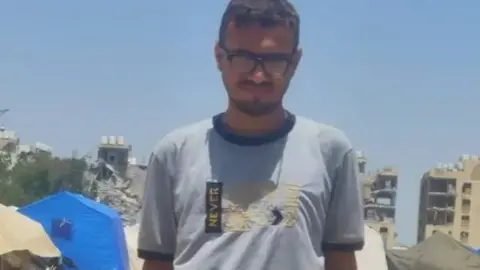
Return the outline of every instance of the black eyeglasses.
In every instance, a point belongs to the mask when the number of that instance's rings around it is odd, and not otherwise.
[[[222,49],[227,53],[227,59],[230,63],[232,68],[235,72],[244,73],[251,73],[255,70],[260,66],[265,73],[272,75],[281,75],[285,74],[289,67],[292,61],[292,54],[286,53],[276,53],[256,54],[248,51],[242,50],[238,50],[232,51],[222,47]]]

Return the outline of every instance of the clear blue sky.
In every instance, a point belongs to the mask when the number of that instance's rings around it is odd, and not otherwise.
[[[124,135],[138,157],[147,156],[155,141],[171,129],[212,115],[224,109],[226,99],[212,53],[221,14],[226,1],[167,0],[163,1],[0,1],[0,107],[10,108],[11,112],[0,119],[1,123],[17,131],[25,142],[41,141],[51,145],[59,155],[69,155],[75,147],[82,153],[93,150],[102,135]],[[304,52],[303,62],[286,98],[288,107],[292,111],[341,128],[348,134],[356,147],[365,151],[370,160],[369,169],[390,165],[398,166],[400,173],[397,221],[399,240],[408,243],[415,242],[419,180],[423,171],[441,161],[455,161],[461,153],[480,154],[480,127],[479,123],[480,73],[480,0],[382,1],[340,1],[296,0],[296,4],[303,19],[301,42]]]

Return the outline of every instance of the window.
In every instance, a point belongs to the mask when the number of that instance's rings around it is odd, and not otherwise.
[[[460,241],[463,243],[468,243],[469,233],[464,231],[460,233]]]
[[[362,162],[360,163],[359,164],[359,173],[364,174],[365,172],[365,170],[366,164]]]
[[[455,195],[456,191],[455,193],[455,188],[453,184],[448,184],[447,189],[447,193],[453,195]]]
[[[465,195],[471,195],[472,190],[472,186],[471,183],[464,183],[462,187],[462,193]]]
[[[428,197],[429,201],[429,207],[440,208],[451,208],[455,207],[455,197],[453,196],[438,196],[432,195]]]
[[[429,180],[429,192],[444,193],[448,193],[450,189],[451,190],[455,190],[456,186],[456,180],[454,179],[446,179],[448,180],[442,179],[433,179],[435,178]]]
[[[391,180],[387,180],[386,182],[385,180],[385,188],[387,189],[391,189],[392,188],[392,184]]]
[[[471,213],[470,212],[470,207],[471,203],[469,199],[463,199],[462,202],[462,213],[467,214]]]
[[[382,205],[390,206],[393,205],[392,199],[390,198],[383,197],[379,197],[376,199],[376,203]]]
[[[446,224],[449,225],[453,224],[454,220],[454,213],[452,212],[446,212],[445,215],[446,215],[445,220],[446,218]]]
[[[366,214],[366,218],[369,220],[376,220],[377,218],[376,219],[376,214],[375,210],[372,209],[368,209]]]
[[[467,228],[469,227],[470,217],[468,215],[464,215],[463,217],[462,215],[461,223],[461,227],[463,228]]]
[[[427,214],[427,224],[438,225],[449,225],[453,224],[454,216],[454,212],[442,211],[436,210],[438,211],[428,211]]]

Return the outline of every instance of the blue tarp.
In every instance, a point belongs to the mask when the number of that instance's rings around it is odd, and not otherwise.
[[[21,208],[18,211],[42,224],[45,230],[50,236],[57,247],[62,252],[62,256],[70,258],[79,270],[128,270],[128,254],[122,222],[120,217],[117,212],[105,205],[96,202],[81,195],[65,192],[61,192]]]
[[[480,249],[478,249],[477,252],[478,255],[480,255]]]

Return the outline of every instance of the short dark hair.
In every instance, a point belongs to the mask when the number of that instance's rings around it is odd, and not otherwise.
[[[231,0],[228,5],[223,15],[219,32],[219,42],[221,46],[224,46],[226,31],[229,23],[233,21],[238,27],[254,22],[260,23],[260,25],[267,27],[276,26],[285,21],[294,32],[294,50],[296,50],[299,44],[300,24],[299,16],[293,5],[287,0]]]

